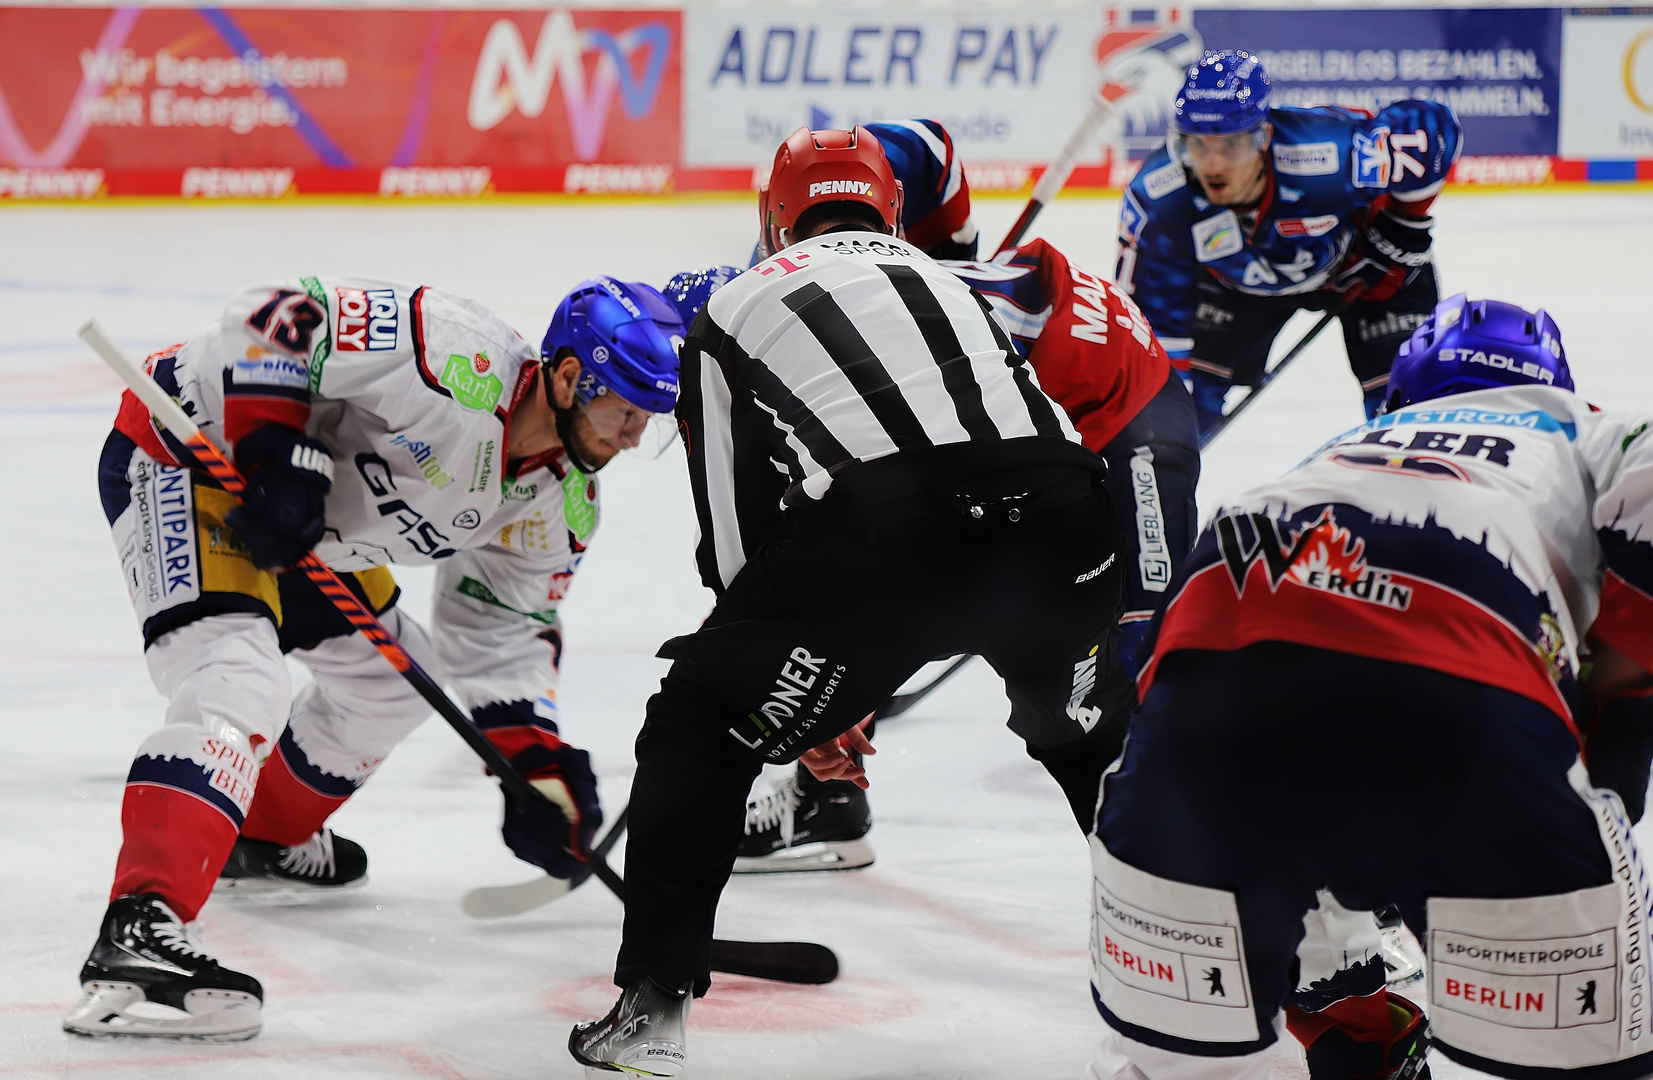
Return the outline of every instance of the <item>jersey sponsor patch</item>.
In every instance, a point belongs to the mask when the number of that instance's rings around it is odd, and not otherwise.
[[[261,385],[300,389],[309,388],[309,369],[305,361],[252,346],[248,348],[245,355],[234,360],[231,367],[231,380],[235,385],[254,386]]]
[[[1644,959],[1649,926],[1644,872],[1619,800],[1590,785],[1584,764],[1575,762],[1567,777],[1597,821],[1605,850],[1612,856],[1614,882],[1565,894],[1513,899],[1432,898],[1428,902],[1431,1023],[1437,1035],[1455,1047],[1502,1062],[1531,1067],[1573,1068],[1610,1063],[1647,1052],[1649,969]]]
[[[1337,173],[1341,166],[1339,148],[1335,142],[1294,145],[1276,144],[1273,148],[1273,158],[1276,170],[1289,175],[1302,176],[1331,175]]]
[[[1101,1003],[1119,1019],[1171,1036],[1207,1042],[1249,1042],[1259,1035],[1250,997],[1236,898],[1231,892],[1181,883],[1151,875],[1116,858],[1092,834],[1093,900],[1090,948],[1093,986]]]
[[[1181,164],[1174,160],[1144,175],[1143,180],[1143,187],[1150,199],[1157,200],[1174,191],[1186,186],[1186,175]]]
[[[485,352],[480,352],[471,357],[456,354],[450,355],[438,383],[449,390],[455,400],[466,407],[482,411],[494,411],[503,393],[503,382],[495,375],[486,373],[492,364]]]
[[[1285,218],[1277,220],[1274,224],[1275,231],[1284,238],[1301,238],[1322,236],[1338,226],[1340,219],[1335,213],[1307,218]]]
[[[1378,127],[1368,134],[1357,130],[1353,132],[1353,184],[1358,187],[1383,188],[1388,186],[1390,173],[1391,161],[1388,145],[1389,131],[1388,127]]]
[[[812,182],[809,186],[808,197],[813,198],[824,195],[847,194],[870,195],[872,186],[870,182],[846,180],[831,180],[827,181]]]
[[[1191,230],[1195,245],[1197,261],[1204,263],[1215,261],[1239,253],[1244,248],[1244,239],[1238,219],[1233,210],[1225,210],[1213,216],[1194,223]]]
[[[1136,514],[1140,583],[1145,592],[1163,593],[1171,578],[1172,565],[1166,540],[1162,508],[1151,448],[1145,445],[1135,448],[1129,463]]]
[[[395,293],[392,289],[366,290],[340,287],[336,291],[338,299],[337,329],[335,335],[336,352],[382,351],[395,349],[398,341],[398,305]]]

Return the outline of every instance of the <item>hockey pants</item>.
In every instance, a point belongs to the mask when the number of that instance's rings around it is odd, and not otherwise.
[[[1263,1080],[1282,1005],[1292,999],[1306,922],[1327,894],[1349,910],[1374,910],[1393,901],[1428,952],[1430,1016],[1437,1048],[1465,1065],[1505,1077],[1616,1080],[1653,1075],[1653,1034],[1649,1031],[1648,882],[1618,795],[1591,786],[1574,737],[1561,717],[1526,697],[1431,670],[1293,644],[1265,642],[1233,652],[1181,651],[1164,656],[1156,680],[1133,718],[1124,759],[1105,781],[1093,854],[1092,996],[1111,1030],[1088,1074],[1094,1080]]]
[[[623,987],[646,975],[704,993],[710,981],[710,948],[715,910],[742,838],[746,794],[764,762],[786,763],[846,730],[887,698],[924,662],[965,651],[982,655],[1004,677],[1011,704],[1010,727],[1058,780],[1079,817],[1089,820],[1101,773],[1116,751],[1134,694],[1113,653],[1119,585],[1118,527],[1113,507],[1093,472],[1069,465],[997,476],[884,503],[836,497],[793,514],[784,539],[761,547],[735,578],[700,631],[661,648],[674,663],[649,706],[637,744],[627,852],[627,907],[615,982]]]
[[[1201,431],[1209,430],[1221,418],[1225,394],[1236,383],[1255,387],[1262,378],[1273,343],[1292,315],[1300,310],[1323,311],[1338,300],[1337,294],[1324,290],[1299,295],[1261,296],[1238,292],[1212,280],[1199,283],[1190,365],[1192,385]],[[1353,302],[1340,317],[1350,369],[1360,384],[1367,418],[1373,416],[1385,397],[1389,371],[1399,347],[1431,312],[1440,298],[1433,264],[1426,264],[1414,279],[1387,300]]]
[[[301,574],[257,571],[222,520],[234,500],[184,469],[158,464],[117,432],[106,445],[99,485],[146,641],[145,659],[155,687],[168,702],[164,726],[142,741],[131,766],[122,805],[123,840],[111,896],[156,892],[186,921],[195,918],[239,834],[288,846],[304,842],[367,779],[393,746],[408,735],[430,712],[423,700]],[[436,658],[426,629],[393,607],[396,589],[387,569],[343,576],[422,666],[436,671]],[[294,697],[284,653],[308,666],[314,680]]]
[[[1172,574],[1192,549],[1199,528],[1195,493],[1200,473],[1197,421],[1191,400],[1179,376],[1173,371],[1157,393],[1099,453],[1110,464],[1106,484],[1121,517],[1122,603],[1118,649],[1126,674],[1134,679],[1141,665],[1137,653],[1154,613],[1164,597]]]

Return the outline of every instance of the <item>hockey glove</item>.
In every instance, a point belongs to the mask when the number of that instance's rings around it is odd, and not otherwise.
[[[1385,209],[1371,215],[1356,245],[1351,261],[1347,263],[1333,283],[1333,288],[1342,293],[1346,301],[1380,301],[1390,299],[1415,276],[1430,260],[1432,218],[1403,217]]]
[[[1416,1080],[1428,1076],[1427,1055],[1430,1044],[1429,1023],[1419,1006],[1387,989],[1368,997],[1342,999],[1320,1012],[1311,1013],[1292,1004],[1285,1007],[1287,1027],[1304,1047],[1310,1079],[1333,1078],[1340,1080]]]
[[[268,424],[249,433],[235,447],[235,460],[247,483],[239,505],[225,520],[250,553],[255,567],[276,570],[296,563],[322,539],[325,523],[325,500],[331,488],[334,462],[324,444],[286,425]]]
[[[550,801],[523,805],[506,792],[502,837],[516,856],[559,878],[571,878],[590,857],[593,838],[603,819],[588,753],[561,742],[555,723],[537,714],[531,700],[486,705],[473,711],[473,717],[485,735],[505,754],[510,764]]]

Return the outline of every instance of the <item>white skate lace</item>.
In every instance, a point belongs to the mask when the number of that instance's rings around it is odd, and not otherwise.
[[[335,858],[332,832],[323,828],[302,844],[284,849],[279,864],[281,868],[299,876],[314,878],[324,878],[335,876]]]
[[[745,833],[750,836],[778,826],[784,847],[791,844],[794,828],[795,812],[801,800],[803,793],[794,777],[761,797],[748,803],[745,822]]]
[[[212,959],[192,926],[187,926],[177,921],[174,915],[167,921],[158,921],[151,924],[151,932],[155,940],[170,951],[204,959]]]

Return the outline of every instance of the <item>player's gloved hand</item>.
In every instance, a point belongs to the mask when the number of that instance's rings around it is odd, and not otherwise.
[[[1379,301],[1391,298],[1415,276],[1430,259],[1432,218],[1404,217],[1384,208],[1371,216],[1355,245],[1353,254],[1333,282],[1333,288],[1342,293],[1346,301]]]
[[[235,447],[235,461],[246,481],[241,504],[225,518],[228,524],[250,552],[254,565],[266,569],[284,568],[297,562],[322,539],[325,523],[325,500],[332,486],[334,461],[324,444],[287,425],[268,424],[245,435]]]
[[[473,717],[488,738],[506,755],[509,762],[549,801],[523,805],[506,792],[502,837],[515,855],[559,878],[571,878],[590,857],[593,838],[603,819],[588,753],[562,742],[552,721],[538,715],[531,700],[489,704],[473,710]]]

